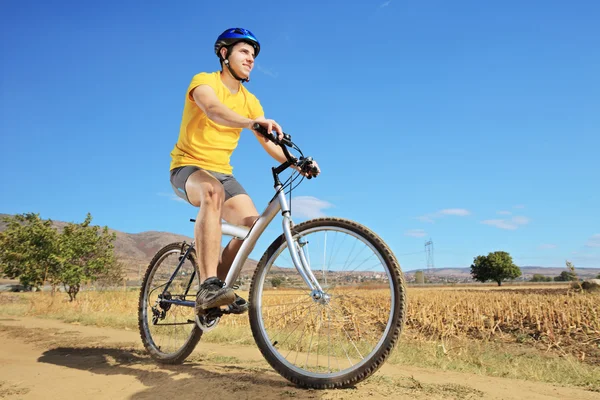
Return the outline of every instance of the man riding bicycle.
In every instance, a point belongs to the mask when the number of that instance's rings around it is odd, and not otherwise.
[[[242,313],[248,310],[248,302],[236,294],[231,287],[224,287],[224,280],[243,241],[233,238],[221,253],[221,219],[235,225],[251,227],[258,217],[258,213],[250,197],[232,174],[231,155],[238,143],[241,131],[246,128],[252,131],[268,154],[281,163],[287,160],[281,148],[252,129],[255,122],[266,128],[269,134],[275,132],[281,141],[284,131],[276,121],[265,118],[263,109],[258,99],[243,86],[241,82],[248,82],[254,62],[260,51],[260,43],[250,31],[240,28],[232,28],[223,32],[215,41],[214,50],[221,63],[221,71],[209,73],[203,72],[194,76],[187,90],[178,140],[171,152],[170,180],[176,194],[199,209],[194,228],[198,266],[201,285],[196,298],[196,312],[201,315],[211,308],[229,305],[232,313]],[[315,168],[301,173],[307,176],[317,176],[320,172],[317,163],[313,162]]]

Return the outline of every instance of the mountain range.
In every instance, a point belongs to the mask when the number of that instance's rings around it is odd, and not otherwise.
[[[149,231],[138,233],[127,233],[108,228],[116,234],[115,251],[117,258],[124,263],[128,280],[133,282],[142,277],[150,261],[156,252],[169,243],[185,241],[189,243],[194,239],[190,237],[169,232]],[[430,271],[422,270],[427,277],[435,277],[436,282],[442,280],[465,281],[470,280],[470,267],[463,268],[437,268]],[[552,277],[557,276],[566,269],[562,268],[548,268],[540,266],[521,266],[523,280],[528,280],[535,274],[539,274]],[[580,278],[593,278],[600,274],[600,268],[587,268],[576,270]],[[248,258],[242,270],[242,274],[252,274],[258,261]],[[10,217],[10,214],[0,214],[0,232],[6,230],[6,223],[2,221],[4,217]],[[60,231],[68,223],[61,221],[53,221],[53,226]],[[404,271],[408,280],[414,277],[416,270]],[[399,260],[401,265],[403,260]]]

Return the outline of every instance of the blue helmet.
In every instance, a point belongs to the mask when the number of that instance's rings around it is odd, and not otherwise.
[[[226,47],[234,44],[241,41],[247,43],[251,45],[255,48],[255,57],[257,57],[260,51],[260,44],[256,37],[255,37],[253,33],[246,29],[240,28],[230,28],[223,32],[217,39],[215,43],[214,48],[216,55],[221,59],[220,53],[220,49],[225,46]]]

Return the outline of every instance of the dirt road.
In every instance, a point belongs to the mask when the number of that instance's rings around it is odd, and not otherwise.
[[[68,324],[53,320],[30,318],[0,318],[0,398],[15,399],[164,399],[168,398],[189,399],[288,399],[529,399],[558,399],[599,400],[600,393],[524,381],[390,365],[386,365],[370,379],[352,389],[319,391],[299,389],[291,385],[272,370],[255,347],[217,345],[200,341],[196,350],[183,365],[167,367],[155,364],[143,351],[137,332]]]

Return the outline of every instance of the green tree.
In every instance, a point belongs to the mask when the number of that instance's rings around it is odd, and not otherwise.
[[[576,275],[573,273],[569,271],[562,271],[559,276],[554,277],[554,281],[566,282],[569,281],[576,281],[577,279]]]
[[[271,280],[271,285],[275,288],[280,287],[283,282],[281,278],[277,277],[273,277]]]
[[[508,279],[515,279],[522,275],[520,268],[513,263],[512,258],[507,252],[502,251],[490,252],[487,256],[477,256],[471,266],[471,274],[474,279],[481,282],[485,282],[490,280],[498,283],[498,286],[501,286],[502,281]]]
[[[21,284],[26,287],[34,287],[38,289],[46,282],[50,282],[55,287],[59,282],[60,263],[57,256],[58,252],[58,233],[52,226],[52,221],[40,219],[39,214],[28,213],[2,218],[7,224],[7,229],[0,233],[0,272],[12,280],[18,278]]]
[[[600,279],[600,274],[598,274],[598,277],[597,275],[596,279]]]
[[[117,261],[112,264],[109,264],[97,277],[96,281],[96,285],[101,289],[109,287],[121,286],[125,282],[126,278],[125,264],[120,261]]]
[[[530,281],[531,282],[547,282],[552,281],[552,278],[541,274],[534,274]]]
[[[60,274],[60,280],[69,296],[71,301],[75,300],[76,296],[81,288],[81,284],[93,281],[119,267],[114,255],[114,241],[117,235],[109,232],[106,226],[100,231],[100,227],[91,225],[92,217],[88,212],[85,221],[79,224],[69,223],[65,227],[59,239],[59,257],[61,265]]]

